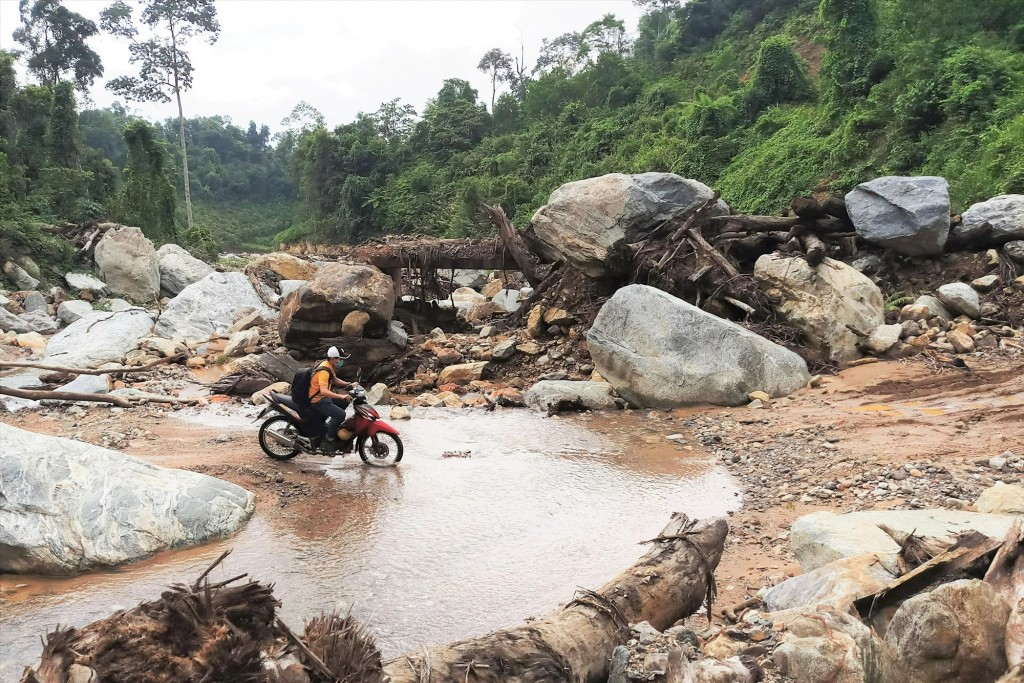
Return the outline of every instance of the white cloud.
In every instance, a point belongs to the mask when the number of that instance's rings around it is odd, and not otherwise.
[[[482,53],[495,46],[517,54],[522,39],[529,65],[535,61],[542,39],[580,29],[610,12],[625,20],[632,33],[641,12],[628,0],[394,0],[371,2],[359,0],[220,0],[217,4],[222,33],[213,47],[196,41],[189,48],[196,69],[194,87],[184,95],[187,116],[222,114],[243,126],[251,119],[275,128],[297,102],[304,99],[322,111],[331,126],[351,120],[358,111],[374,111],[382,102],[398,97],[420,109],[437,91],[446,77],[467,79],[479,90],[481,101],[490,101],[490,80],[475,69]],[[132,72],[125,43],[105,34],[91,43],[103,60],[107,79]],[[11,34],[18,24],[18,0],[0,0],[0,49],[14,47]],[[95,20],[107,2],[103,0],[64,0],[67,7]],[[176,116],[175,104],[132,104],[132,108],[150,119]],[[98,82],[91,93],[97,105],[107,105],[115,99]]]

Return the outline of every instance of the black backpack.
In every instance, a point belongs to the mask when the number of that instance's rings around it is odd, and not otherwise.
[[[291,385],[291,398],[297,404],[304,407],[311,405],[311,402],[309,393],[313,374],[318,371],[328,371],[318,365],[313,367],[305,369],[295,373]]]

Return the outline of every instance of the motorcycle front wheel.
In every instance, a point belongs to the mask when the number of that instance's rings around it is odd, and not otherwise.
[[[279,442],[272,436],[271,432],[290,440],[294,443],[299,435],[294,425],[286,417],[278,416],[267,420],[261,425],[258,438],[262,450],[270,457],[276,460],[288,460],[296,456],[300,451],[297,445],[289,446]]]
[[[399,436],[382,432],[378,432],[374,437],[361,437],[358,442],[357,447],[360,456],[365,464],[382,467],[395,465],[402,460],[404,452],[404,446]]]

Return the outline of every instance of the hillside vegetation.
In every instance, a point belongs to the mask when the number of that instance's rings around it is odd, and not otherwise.
[[[481,202],[501,203],[520,227],[561,183],[611,172],[671,171],[713,185],[739,211],[767,213],[779,211],[794,195],[815,191],[841,192],[866,179],[883,174],[935,174],[949,179],[955,208],[1003,193],[1024,193],[1024,4],[1017,0],[695,0],[684,5],[669,0],[645,0],[646,11],[634,36],[611,14],[577,32],[551,37],[534,59],[493,49],[479,63],[494,83],[494,92],[478,93],[464,79],[449,78],[420,112],[396,99],[331,130],[316,109],[300,102],[277,139],[253,122],[245,130],[218,116],[185,120],[196,225],[189,231],[176,211],[181,191],[177,120],[155,125],[133,120],[121,108],[77,112],[70,84],[16,85],[10,55],[0,61],[0,248],[50,249],[28,222],[105,218],[138,223],[157,240],[175,239],[197,250],[268,248],[281,239],[356,241],[384,233],[419,233],[452,236],[481,234],[490,230],[477,212]]]

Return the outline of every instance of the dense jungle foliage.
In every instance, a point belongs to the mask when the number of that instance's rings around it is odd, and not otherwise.
[[[80,41],[61,50],[28,47],[28,71],[39,84],[17,84],[11,55],[0,53],[0,249],[51,249],[33,223],[102,218],[138,223],[158,242],[173,239],[200,252],[269,247],[278,241],[302,238],[351,241],[393,232],[461,236],[490,231],[477,212],[480,202],[500,203],[519,226],[564,182],[611,172],[671,171],[713,185],[738,211],[774,213],[801,192],[843,190],[881,174],[935,174],[949,179],[956,209],[1000,193],[1024,193],[1024,3],[1016,0],[739,0],[638,0],[646,9],[634,36],[611,14],[582,29],[545,40],[540,54],[529,60],[494,48],[479,61],[493,88],[480,94],[463,79],[449,78],[420,112],[397,99],[332,129],[311,105],[299,103],[277,137],[254,122],[243,128],[220,116],[184,119],[195,221],[191,230],[183,220],[179,120],[153,124],[131,118],[122,107],[77,112],[74,96],[103,71]],[[27,0],[23,5],[54,12],[60,0]],[[164,5],[196,0],[159,0]]]

